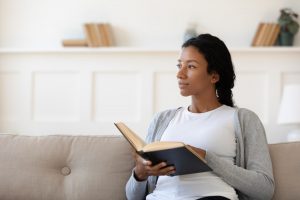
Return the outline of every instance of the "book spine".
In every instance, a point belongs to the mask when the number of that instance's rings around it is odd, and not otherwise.
[[[107,41],[107,46],[113,46],[112,34],[111,27],[109,23],[105,23],[104,26],[104,30],[106,35]]]
[[[272,37],[270,42],[270,46],[274,46],[276,43],[276,41],[278,37],[280,30],[280,25],[279,24],[275,24],[275,26],[274,30],[272,34]]]
[[[91,26],[92,31],[93,35],[93,39],[94,43],[93,41],[95,47],[99,47],[103,45],[102,44],[101,34],[99,33],[98,26],[96,23],[93,23]]]
[[[270,32],[272,27],[272,24],[270,23],[266,23],[266,27],[263,37],[262,46],[268,46],[268,41],[270,36]]]
[[[84,31],[87,43],[89,47],[93,47],[93,44],[92,33],[90,29],[90,25],[91,24],[87,23],[85,24],[84,25]]]
[[[256,45],[257,46],[262,46],[263,42],[263,40],[265,32],[267,26],[266,23],[261,23],[262,25],[261,24],[261,29],[257,38]]]
[[[266,37],[264,42],[264,46],[270,46],[271,37],[272,37],[273,28],[273,24],[272,23],[268,23],[266,34]]]
[[[99,30],[103,39],[103,45],[105,46],[109,46],[109,42],[107,36],[105,28],[105,24],[101,24],[103,23],[99,24]]]
[[[98,23],[97,26],[97,31],[99,40],[100,46],[106,46],[105,41],[105,36],[102,30],[102,23]]]
[[[258,27],[252,42],[252,46],[258,46],[258,39],[261,34],[262,29],[263,25],[263,23],[259,23]]]
[[[67,40],[63,40],[62,43],[64,47],[86,47],[88,45],[86,40],[82,39],[65,39]]]

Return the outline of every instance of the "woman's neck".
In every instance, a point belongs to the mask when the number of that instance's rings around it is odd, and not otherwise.
[[[192,98],[192,102],[188,109],[190,112],[197,113],[201,113],[210,111],[215,109],[223,105],[218,101],[217,97],[207,98],[198,98],[193,96]]]

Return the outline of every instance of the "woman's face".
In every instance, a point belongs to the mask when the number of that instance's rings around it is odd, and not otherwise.
[[[203,54],[201,54],[194,46],[188,46],[190,47],[183,48],[180,54],[180,57],[178,61],[178,70],[177,77],[181,95],[184,96],[202,96],[206,94],[212,94],[215,90],[215,83],[219,80],[219,76],[215,73],[209,74],[207,71],[208,64]]]

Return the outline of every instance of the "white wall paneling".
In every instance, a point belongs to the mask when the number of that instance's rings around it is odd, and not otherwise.
[[[73,121],[78,122],[80,118],[80,80],[79,73],[73,72],[66,72],[62,71],[62,72],[45,71],[43,72],[34,72],[33,78],[32,107],[33,121],[50,121],[48,122]]]
[[[265,124],[267,124],[269,119],[267,115],[268,115],[269,103],[268,105],[270,95],[269,92],[270,91],[268,86],[269,82],[269,76],[267,71],[260,71],[250,70],[244,71],[242,70],[237,72],[235,86],[233,91],[235,104],[239,107],[244,107],[253,110],[255,110]]]
[[[139,122],[141,118],[141,110],[142,90],[143,86],[142,81],[142,76],[137,72],[124,72],[120,71],[116,72],[101,72],[97,71],[99,72],[94,73],[94,81],[93,102],[93,120],[100,122],[110,122],[115,120],[115,116],[120,116],[119,120],[133,122]]]
[[[134,130],[143,137],[146,135],[147,127],[154,113],[166,109],[189,104],[189,98],[181,97],[177,86],[176,75],[176,61],[178,57],[178,50],[174,49],[105,48],[93,49],[71,49],[35,50],[0,49],[0,132],[40,135],[47,134],[119,134],[112,122],[125,121]],[[268,138],[270,142],[282,141],[290,127],[278,125],[277,120],[278,107],[280,102],[281,91],[284,84],[300,83],[300,48],[241,48],[231,50],[237,76],[236,85],[233,92],[238,107],[246,107],[256,112],[262,120],[266,128]]]
[[[6,121],[4,120],[11,121],[16,121],[20,120],[19,110],[20,111],[24,105],[20,101],[22,98],[22,90],[20,90],[22,86],[21,77],[20,73],[18,72],[1,71],[0,74],[0,108],[1,112],[0,115],[0,119]]]

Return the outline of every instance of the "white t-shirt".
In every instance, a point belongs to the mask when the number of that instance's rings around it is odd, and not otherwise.
[[[192,113],[188,111],[188,108],[184,108],[178,111],[175,116],[171,121],[162,136],[161,141],[178,141],[209,151],[213,152],[228,162],[234,163],[234,159],[236,155],[236,142],[234,130],[234,114],[235,108],[224,105],[210,111],[203,113]],[[227,198],[237,200],[238,198],[234,189],[213,172],[206,172],[202,173],[198,173],[185,175],[181,175],[172,177],[168,176],[160,176],[155,189],[152,193],[147,196],[146,200],[177,200],[181,199],[188,200],[193,200],[207,196],[223,196]]]

